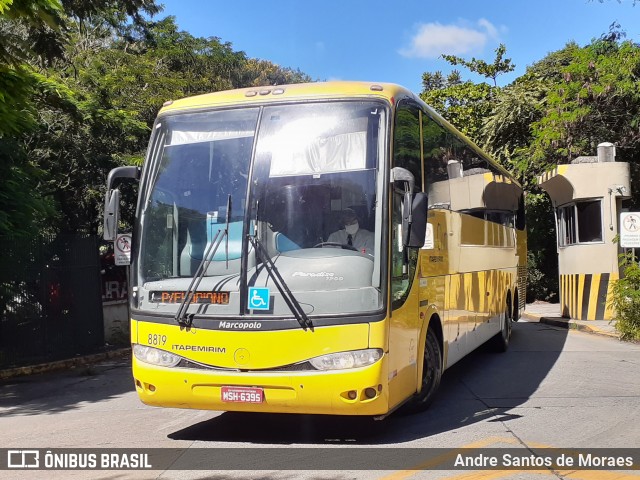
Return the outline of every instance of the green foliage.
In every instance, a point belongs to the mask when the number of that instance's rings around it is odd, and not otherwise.
[[[295,70],[290,68],[283,68],[267,60],[248,59],[243,67],[243,86],[263,86],[311,82],[311,78],[307,75],[301,72],[299,69]]]
[[[17,68],[26,63],[35,63],[44,64],[62,55],[64,39],[64,13],[60,0],[14,0],[7,3],[7,8],[0,10],[0,64],[8,64]]]
[[[37,107],[32,100],[43,78],[26,62],[34,58],[32,47],[35,31],[52,31],[58,28],[61,22],[61,6],[57,0],[0,0],[0,159],[0,235],[27,236],[44,229],[55,216],[52,199],[38,190],[45,173],[28,157],[22,136],[36,125]]]
[[[56,217],[52,199],[41,195],[37,193],[39,183],[43,178],[43,172],[29,162],[21,142],[5,137],[0,139],[0,189],[0,236],[24,237],[45,231],[50,219]]]
[[[462,132],[473,140],[477,141],[482,127],[482,119],[487,116],[490,110],[491,87],[487,83],[476,84],[470,81],[460,81],[456,71],[449,75],[440,88],[429,90],[424,89],[420,95],[423,100],[441,114]],[[432,80],[423,76],[423,85],[429,84]]]
[[[635,257],[631,253],[620,255],[620,265],[624,270],[623,277],[614,283],[612,291],[612,298],[611,303],[616,313],[616,319],[615,328],[620,332],[622,340],[640,340],[640,267]]]
[[[59,95],[54,103],[43,99],[38,114],[38,127],[28,134],[28,155],[45,173],[38,189],[54,199],[58,210],[65,220],[63,230],[68,231],[98,231],[105,176],[112,167],[122,164],[120,155],[142,149],[149,130],[146,124],[137,119],[134,113],[125,109],[107,108],[94,98],[69,91],[61,83],[56,91]],[[52,77],[48,82],[53,83]]]
[[[8,134],[14,135],[24,131],[32,125],[35,108],[31,101],[34,86],[33,69],[24,63],[33,58],[33,40],[31,34],[33,30],[57,29],[62,21],[60,16],[61,12],[61,6],[58,0],[0,0],[0,138]]]
[[[536,189],[535,193],[528,193],[525,198],[525,203],[527,215],[528,266],[527,301],[542,300],[552,302],[558,302],[558,264],[556,252],[556,236],[553,211],[550,199],[546,194]]]
[[[198,38],[179,30],[172,16],[153,22],[150,17],[162,8],[152,0],[0,0],[0,149],[7,152],[0,167],[0,233],[29,234],[39,231],[95,232],[99,229],[106,176],[116,166],[142,163],[151,127],[158,111],[165,101],[229,88],[310,81],[302,72],[278,66],[268,61],[252,59],[216,37]],[[125,222],[132,221],[134,201],[122,212]]]
[[[633,161],[640,152],[640,138],[637,133],[640,125],[640,91],[637,80],[640,73],[640,46],[630,41],[617,42],[618,35],[610,35],[594,41],[582,49],[570,44],[566,48],[571,60],[567,63],[558,65],[557,74],[561,77],[553,79],[547,94],[544,116],[532,124],[533,135],[530,151],[534,158],[545,158],[552,163],[565,163],[580,155],[589,155],[595,152],[598,142],[607,141],[615,143],[624,157],[621,161]]]
[[[510,72],[515,68],[510,59],[503,59],[506,49],[505,45],[500,45],[495,51],[495,60],[491,63],[473,58],[470,62],[456,56],[446,55],[441,56],[454,66],[461,65],[491,81],[493,85],[483,82],[462,81],[459,71],[453,70],[445,79],[441,72],[430,73],[426,72],[422,75],[423,90],[420,95],[425,102],[434,108],[463,133],[476,142],[480,144],[482,126],[485,118],[489,116],[494,100],[494,96],[498,89],[496,85],[496,78],[501,74]]]
[[[545,170],[548,164],[545,158],[536,163],[527,150],[531,141],[531,125],[543,116],[546,99],[546,88],[544,82],[520,80],[496,92],[491,111],[483,121],[480,136],[480,143],[483,148],[515,175],[528,191],[535,185],[533,172],[541,172]]]
[[[489,64],[483,60],[478,60],[474,58],[469,61],[453,55],[442,55],[443,60],[444,59],[454,66],[461,65],[465,67],[472,72],[477,73],[493,81],[493,86],[497,86],[497,77],[501,74],[510,72],[515,69],[515,65],[513,65],[511,59],[504,59],[504,55],[506,52],[506,46],[501,43],[495,51],[496,56],[493,63]]]
[[[558,163],[565,163],[577,156],[594,154],[597,144],[603,141],[615,142],[624,158],[618,160],[633,162],[637,157],[640,138],[637,133],[640,122],[640,91],[637,87],[637,78],[640,71],[640,47],[632,42],[620,41],[625,35],[615,30],[583,47],[572,42],[528,68],[526,74],[496,93],[491,112],[485,120],[481,134],[484,146],[515,170],[527,185],[533,185],[532,178]]]
[[[0,138],[5,135],[18,134],[33,125],[33,121],[34,109],[30,102],[30,98],[32,93],[33,81],[32,77],[29,71],[21,68],[17,69],[13,67],[0,65]]]

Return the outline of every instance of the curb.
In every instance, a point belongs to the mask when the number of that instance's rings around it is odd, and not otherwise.
[[[620,335],[614,331],[613,332],[601,329],[595,326],[587,325],[583,323],[579,323],[571,319],[551,318],[533,314],[527,312],[523,312],[522,317],[545,324],[559,327],[569,329],[600,335],[607,336],[611,338],[620,339]]]
[[[115,358],[120,358],[125,356],[131,352],[131,348],[120,348],[122,349],[111,350],[104,352],[46,363],[0,370],[0,381],[15,377],[45,373],[53,371],[67,369],[96,363],[102,361]]]
[[[540,323],[543,323],[564,328],[576,330],[589,333],[607,336],[613,338],[619,339],[619,334],[601,329],[597,327],[577,323],[571,320],[566,320],[547,318],[541,318]]]

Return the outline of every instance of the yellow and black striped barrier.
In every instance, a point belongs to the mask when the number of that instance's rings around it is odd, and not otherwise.
[[[618,279],[618,273],[598,273],[594,274],[570,274],[560,275],[560,299],[562,316],[578,320],[611,320],[614,313],[610,304],[613,283]]]

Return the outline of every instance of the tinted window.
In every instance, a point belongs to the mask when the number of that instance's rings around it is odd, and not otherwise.
[[[420,137],[420,115],[418,107],[412,104],[400,104],[396,114],[394,136],[394,166],[402,167],[410,171],[415,176],[415,191],[422,191],[422,167]]]

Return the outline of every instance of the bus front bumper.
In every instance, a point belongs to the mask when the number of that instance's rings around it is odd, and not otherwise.
[[[321,372],[317,371],[273,372],[227,372],[215,370],[158,367],[140,361],[133,356],[133,374],[137,392],[142,402],[152,406],[228,411],[344,415],[382,415],[388,413],[388,397],[386,371],[386,356],[370,366],[353,369]],[[261,401],[257,403],[238,401],[223,401],[223,391],[230,387],[247,387],[253,392],[262,392]]]

